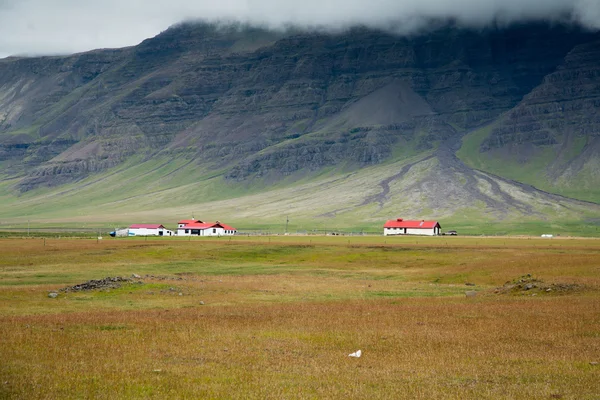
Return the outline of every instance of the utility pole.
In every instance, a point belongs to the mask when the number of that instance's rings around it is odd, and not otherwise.
[[[288,232],[289,216],[286,216],[286,221],[285,234],[289,233]]]

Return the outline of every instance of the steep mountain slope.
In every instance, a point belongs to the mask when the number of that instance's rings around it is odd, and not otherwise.
[[[535,188],[598,203],[598,140],[599,34],[570,27],[535,24],[477,31],[449,27],[415,37],[400,37],[359,27],[340,34],[267,31],[250,27],[184,23],[134,47],[117,50],[101,50],[71,56],[0,60],[0,198],[6,206],[0,215],[4,220],[23,215],[68,219],[76,209],[79,217],[117,218],[146,210],[155,216],[197,207],[236,218],[277,220],[293,211],[299,218],[355,225],[399,215],[453,219],[465,214],[478,221],[528,219],[591,219],[600,214],[599,206],[542,192]]]
[[[489,132],[475,133],[469,140],[472,146],[479,145],[479,151],[463,151],[464,158],[470,161],[473,166],[495,172],[549,191],[554,191],[580,198],[599,201],[600,194],[600,39],[576,46],[567,55],[564,61],[535,88],[516,106],[495,122]]]

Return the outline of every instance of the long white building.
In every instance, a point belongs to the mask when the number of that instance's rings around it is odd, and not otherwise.
[[[173,232],[167,229],[161,224],[134,224],[129,227],[128,232],[128,236],[172,236]]]

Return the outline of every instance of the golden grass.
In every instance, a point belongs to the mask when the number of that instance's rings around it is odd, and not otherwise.
[[[0,398],[30,399],[55,398],[144,399],[148,398],[331,399],[447,398],[598,399],[600,391],[600,366],[591,363],[600,361],[600,242],[594,240],[548,241],[461,239],[447,244],[444,240],[364,238],[303,238],[235,239],[231,241],[131,240],[104,241],[78,240],[47,241],[45,246],[37,239],[0,241]],[[496,295],[493,289],[528,272],[547,282],[586,284],[586,289],[560,295],[523,292],[516,295]],[[155,275],[143,282],[108,291],[61,293],[57,299],[47,298],[47,291],[92,279],[133,273]],[[465,298],[464,291],[474,289],[480,293],[474,298]],[[347,354],[362,349],[362,358],[350,358]]]

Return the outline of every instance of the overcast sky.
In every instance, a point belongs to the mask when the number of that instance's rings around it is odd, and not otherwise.
[[[600,0],[194,0],[0,0],[0,58],[16,54],[27,54],[31,55],[71,53],[101,48],[130,46],[156,35],[175,23],[186,20],[203,19],[211,20],[216,19],[238,20],[276,27],[285,24],[340,27],[357,24],[381,27],[393,25],[402,29],[420,27],[424,20],[433,17],[450,17],[468,25],[481,25],[496,20],[507,22],[526,19],[547,19],[554,20],[567,17],[573,21],[594,29],[600,29]]]

